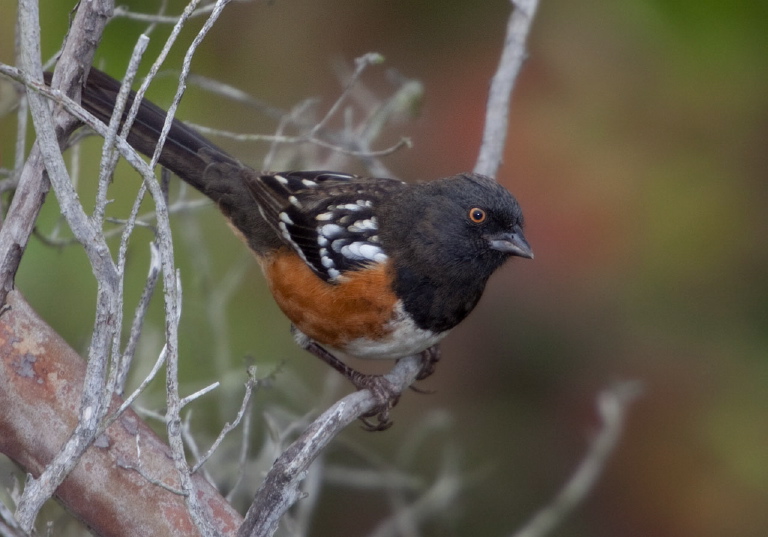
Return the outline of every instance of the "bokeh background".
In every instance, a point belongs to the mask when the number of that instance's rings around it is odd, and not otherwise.
[[[424,525],[423,535],[508,535],[554,495],[583,455],[599,424],[594,408],[596,393],[617,380],[641,380],[645,391],[631,411],[627,429],[607,471],[585,504],[554,533],[560,536],[750,537],[768,535],[768,218],[764,212],[768,201],[768,6],[763,2],[542,0],[530,41],[530,54],[514,96],[508,145],[499,178],[521,200],[536,260],[511,262],[495,275],[477,311],[443,343],[443,363],[425,385],[433,395],[406,394],[394,412],[395,426],[383,434],[367,434],[352,427],[322,461],[327,485],[311,496],[317,503],[310,535],[365,535],[393,510],[391,499],[379,490],[351,486],[348,468],[387,468],[413,476],[418,492],[446,472],[459,477],[460,490],[447,509]],[[421,1],[276,0],[230,5],[198,52],[192,71],[238,87],[285,110],[308,98],[319,98],[318,111],[326,110],[340,92],[338,67],[369,51],[381,52],[387,61],[362,77],[367,89],[383,98],[392,93],[390,69],[424,84],[424,97],[414,116],[390,126],[375,145],[382,149],[407,134],[415,146],[386,158],[385,165],[403,179],[428,179],[471,169],[477,154],[489,79],[496,67],[509,9],[509,2]],[[270,430],[315,410],[346,389],[291,342],[287,323],[271,301],[256,266],[212,206],[175,215],[177,261],[184,284],[182,349],[184,386],[188,393],[219,379],[225,388],[194,405],[191,422],[203,446],[236,411],[247,364],[256,363],[264,373],[280,366],[271,386],[256,395],[252,443],[259,450]],[[35,308],[78,349],[86,349],[92,322],[95,286],[84,255],[76,246],[53,247],[33,238],[16,281]],[[178,115],[194,122],[241,132],[273,133],[276,123],[257,111],[191,87]],[[120,77],[143,23],[121,20],[110,24],[96,64]],[[44,55],[52,55],[62,41],[73,2],[42,1]],[[132,312],[146,272],[148,230],[130,251],[127,313]],[[13,64],[14,2],[0,3],[0,61]],[[140,352],[144,365],[153,359],[162,337],[161,299],[157,296]],[[81,153],[81,192],[86,204],[94,189],[98,144],[88,144]],[[113,216],[124,216],[138,180],[128,172],[112,185]],[[11,167],[16,123],[10,114],[0,118],[0,167]],[[243,160],[259,168],[269,145],[221,142]],[[50,195],[40,222],[40,232],[52,237],[60,224],[55,198]],[[166,65],[176,70],[199,20],[187,30]],[[173,79],[166,78],[152,96],[162,104],[169,104]],[[143,400],[146,407],[163,407],[161,380]],[[152,12],[155,1],[123,1],[133,10]],[[157,28],[148,54],[156,53],[169,28]],[[168,13],[179,13],[182,4],[172,0]],[[233,477],[218,475],[225,489]],[[9,468],[0,481],[9,487]]]

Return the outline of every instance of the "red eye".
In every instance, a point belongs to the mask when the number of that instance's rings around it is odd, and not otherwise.
[[[485,221],[487,217],[486,212],[480,208],[475,207],[469,210],[469,217],[472,222],[479,224]]]

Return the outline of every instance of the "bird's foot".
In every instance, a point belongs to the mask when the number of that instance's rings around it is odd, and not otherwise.
[[[377,402],[375,407],[369,412],[359,418],[363,423],[363,429],[370,431],[382,431],[391,427],[393,423],[390,418],[390,410],[398,403],[400,396],[400,391],[385,377],[381,375],[368,375],[355,371],[353,375],[348,377],[358,390],[368,390]],[[376,421],[371,421],[374,417]]]
[[[422,361],[420,370],[416,377],[417,382],[418,381],[424,380],[433,374],[437,365],[441,358],[441,353],[439,345],[435,344],[422,352],[421,357]]]
[[[394,385],[382,375],[366,375],[347,365],[320,345],[294,329],[294,335],[298,343],[306,350],[324,361],[350,380],[357,390],[368,389],[377,402],[376,406],[369,412],[360,417],[364,429],[370,431],[382,431],[391,427],[393,423],[389,417],[389,412],[398,402],[400,393]],[[376,423],[370,419],[375,417]]]

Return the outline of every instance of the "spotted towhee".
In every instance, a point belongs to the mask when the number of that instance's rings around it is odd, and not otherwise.
[[[179,121],[174,121],[158,162],[214,201],[258,259],[277,304],[292,322],[297,343],[344,373],[359,388],[381,389],[383,378],[360,374],[336,358],[336,354],[368,359],[396,359],[424,352],[425,364],[421,377],[430,374],[437,356],[437,344],[474,309],[491,274],[511,256],[534,257],[523,233],[523,216],[516,199],[493,179],[472,172],[414,185],[390,178],[371,178],[326,171],[261,173],[245,166]],[[121,84],[104,73],[92,68],[82,95],[82,106],[104,122],[109,122]],[[166,115],[165,111],[144,100],[128,136],[128,142],[143,154],[153,155]]]

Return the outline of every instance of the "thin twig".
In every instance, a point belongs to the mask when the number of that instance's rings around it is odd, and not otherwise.
[[[586,455],[574,473],[550,504],[536,513],[528,523],[511,537],[542,537],[548,534],[572,512],[578,504],[582,502],[590,492],[615,449],[622,432],[628,407],[640,395],[640,385],[636,382],[624,382],[605,390],[598,397],[598,410],[603,423],[602,428],[593,441]]]
[[[494,177],[501,164],[507,133],[511,93],[526,55],[525,45],[537,8],[538,0],[511,0],[513,11],[509,19],[504,46],[498,68],[492,80],[486,110],[485,126],[480,151],[474,169],[476,173]]]
[[[141,35],[134,48],[125,77],[118,93],[115,107],[108,126],[108,135],[104,141],[100,164],[99,187],[94,212],[93,220],[97,222],[105,238],[103,228],[107,189],[116,166],[119,154],[115,142],[121,119],[126,105],[131,83],[136,75],[140,60],[147,46],[148,37]],[[148,187],[146,182],[142,182],[134,200],[128,220],[122,230],[116,264],[119,277],[121,297],[123,295],[126,261],[129,241],[135,228],[135,224]],[[113,361],[108,380],[109,392],[122,394],[130,360],[121,348],[121,331],[116,331],[113,338],[112,351]],[[155,268],[153,277],[153,269],[151,266],[145,293],[153,291],[161,266],[156,246],[154,243],[151,247],[152,256],[151,261]],[[120,135],[125,138],[138,112],[133,108],[127,115]],[[130,339],[136,341],[142,324],[135,321],[144,317],[134,317]],[[149,301],[149,296],[143,296],[142,300]],[[122,306],[120,324],[122,324]],[[143,305],[144,312],[148,305]],[[142,311],[141,305],[138,314]]]
[[[191,424],[194,412],[190,409],[186,414],[182,424],[181,433],[190,457],[197,461],[200,457],[200,450],[196,439],[192,432]],[[201,474],[208,482],[215,482],[215,481],[207,468],[203,468]]]
[[[336,435],[348,425],[381,403],[369,390],[361,390],[346,396],[320,415],[278,458],[257,492],[254,500],[247,512],[245,520],[238,532],[238,537],[264,537],[273,535],[283,514],[302,496],[300,486],[310,465]],[[414,381],[421,367],[421,360],[419,356],[413,356],[400,360],[386,377],[398,391],[402,391]]]
[[[184,491],[182,491],[168,485],[162,481],[154,478],[146,473],[143,469],[141,462],[142,458],[141,453],[141,436],[137,434],[135,438],[136,448],[136,459],[139,463],[135,465],[121,461],[116,462],[118,466],[125,469],[135,471],[150,483],[174,494],[181,496],[185,495]]]
[[[28,101],[25,92],[22,92],[19,99],[17,114],[16,145],[15,145],[13,177],[17,182],[21,174],[25,162],[27,130],[28,124]]]
[[[171,345],[167,365],[167,432],[173,460],[178,472],[182,489],[186,494],[187,509],[198,530],[205,537],[218,534],[205,515],[205,506],[201,504],[197,494],[196,484],[191,475],[189,466],[186,461],[181,430],[180,412],[182,408],[178,390],[178,324],[174,323],[168,334]],[[218,0],[211,14],[195,37],[185,55],[177,93],[170,107],[151,162],[152,167],[158,162],[162,147],[169,131],[175,110],[185,88],[185,81],[190,69],[192,58],[198,47],[230,0]],[[166,317],[174,317],[180,305],[180,288],[175,288],[178,283],[178,275],[166,273],[165,285],[166,303]],[[158,218],[164,211],[163,218],[166,222],[168,217],[165,202],[155,199],[158,206]],[[193,10],[197,2],[193,1],[185,12]],[[172,252],[172,246],[169,235],[167,252]],[[176,30],[184,22],[180,20]]]
[[[9,508],[2,502],[0,502],[0,534],[3,537],[26,537],[28,534],[22,531]]]
[[[349,149],[340,145],[327,142],[317,137],[308,135],[288,136],[277,133],[270,135],[265,134],[237,133],[191,123],[185,123],[201,133],[225,138],[239,142],[269,142],[275,144],[296,144],[311,143],[334,152],[366,159],[387,156],[405,147],[413,147],[410,138],[404,137],[396,143],[389,147],[381,150],[357,149]]]
[[[148,45],[149,39],[144,35],[140,35],[134,47],[127,70],[116,99],[112,115],[108,127],[108,132],[102,145],[102,152],[96,200],[92,218],[102,227],[107,203],[107,192],[117,161],[119,154],[116,149],[114,141],[118,133],[131,85],[137,73],[140,61]],[[135,118],[135,114],[129,115],[123,127],[122,136],[126,136]],[[138,204],[143,197],[143,192],[138,195]],[[124,236],[123,244],[127,242],[127,236]]]
[[[323,129],[329,120],[335,115],[347,98],[362,74],[368,66],[378,64],[383,61],[383,57],[379,53],[371,52],[359,57],[355,61],[355,70],[348,81],[342,93],[333,104],[326,114],[312,129],[310,133],[310,137],[315,137],[316,134]]]
[[[128,375],[143,327],[145,318],[148,310],[150,301],[155,289],[161,269],[158,249],[154,242],[150,242],[150,257],[149,270],[143,291],[135,310],[128,341],[116,367],[115,393],[121,396],[123,395]]]
[[[181,399],[179,403],[181,408],[186,406],[195,400],[214,390],[220,386],[220,382],[217,381]]]
[[[378,524],[378,526],[367,537],[393,537],[403,535],[419,535],[418,526],[439,514],[444,514],[451,505],[455,503],[465,485],[465,481],[458,471],[457,455],[454,449],[444,450],[439,474],[431,486],[412,502],[407,503],[400,501],[395,502],[392,516]]]
[[[107,419],[102,427],[105,431],[127,408],[129,408],[138,397],[155,377],[163,365],[165,364],[168,352],[167,345],[162,348],[152,369],[142,382],[121,405],[114,414]]]
[[[275,134],[276,138],[282,136],[289,122],[293,121],[297,117],[301,117],[305,110],[311,107],[314,102],[313,100],[306,100],[293,107],[290,113],[284,115],[279,122]],[[271,169],[272,164],[277,154],[279,145],[275,139],[270,145],[269,151],[268,151],[263,160],[263,169],[267,170]]]
[[[221,96],[234,102],[242,104],[254,108],[270,118],[278,121],[289,115],[288,111],[269,104],[252,96],[244,91],[231,85],[197,74],[190,74],[187,82],[204,90]]]
[[[144,35],[149,36],[161,23],[155,20],[156,21],[148,21],[149,23],[147,27],[144,31]],[[156,16],[161,17],[164,15],[167,8],[168,0],[161,0],[161,2],[159,3]],[[121,9],[120,7],[115,10]]]
[[[412,143],[410,139],[406,137],[402,138],[398,142],[386,149],[374,151],[368,151],[352,150],[336,145],[328,143],[316,138],[310,137],[308,141],[321,147],[332,150],[333,152],[345,154],[349,156],[364,158],[373,158],[387,156],[405,147],[412,147]]]
[[[226,500],[231,503],[245,477],[245,472],[248,461],[248,457],[250,450],[253,409],[253,405],[248,405],[242,421],[243,423],[237,467],[236,479],[226,496]]]
[[[165,24],[174,25],[179,22],[180,16],[176,16],[172,15],[166,16],[159,14],[149,14],[130,11],[126,6],[117,6],[114,11],[114,18],[125,18],[131,20],[143,22],[148,22],[154,24]],[[187,19],[197,18],[211,13],[215,8],[215,4],[211,3],[198,9],[194,9],[184,17]]]
[[[237,427],[243,418],[249,405],[250,400],[252,393],[258,382],[258,380],[252,377],[245,383],[245,393],[239,410],[233,422],[225,424],[217,438],[209,449],[197,462],[192,469],[193,473],[197,471],[202,467],[215,451],[224,439],[228,433]]]

